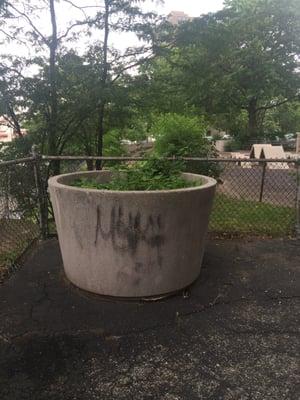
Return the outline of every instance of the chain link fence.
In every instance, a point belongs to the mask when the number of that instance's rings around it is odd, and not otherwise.
[[[37,207],[37,194],[34,176],[34,161],[31,157],[26,159],[20,160],[13,162],[4,162],[0,163],[0,281],[4,278],[9,269],[15,267],[15,261],[39,235],[39,211]]]
[[[195,170],[216,178],[218,183],[209,229],[217,234],[275,236],[295,236],[300,234],[299,225],[299,211],[300,163],[294,160],[247,160],[184,158],[188,169]],[[52,169],[50,164],[58,161],[61,173],[73,172],[87,169],[87,163],[92,164],[98,158],[90,157],[87,162],[87,157],[51,157],[34,155],[25,159],[0,163],[0,271],[2,266],[13,265],[14,260],[38,237],[46,238],[49,233],[55,233],[55,226],[51,206],[47,194],[47,181]],[[142,161],[142,157],[118,157],[112,158],[102,157],[103,168],[107,168],[114,164]]]
[[[283,161],[277,162],[237,161],[239,162],[220,162],[221,170],[210,226],[211,231],[216,231],[220,233],[265,235],[272,236],[291,236],[296,235],[297,231],[299,196],[299,166],[294,162]]]

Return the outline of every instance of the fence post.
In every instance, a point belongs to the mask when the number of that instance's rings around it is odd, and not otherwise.
[[[296,236],[299,240],[300,238],[300,160],[297,160],[296,165],[297,171],[297,175],[296,179],[297,183],[296,204],[296,226],[295,228],[296,232]]]
[[[37,192],[38,199],[39,213],[39,217],[40,233],[43,240],[45,240],[47,236],[47,227],[48,223],[47,212],[47,200],[45,200],[44,186],[42,181],[40,167],[41,157],[37,150],[36,145],[32,145],[32,155],[34,159],[33,165],[35,184]]]
[[[262,171],[261,184],[260,189],[259,202],[262,202],[263,196],[264,187],[265,179],[266,169],[267,163],[265,162],[263,162]]]

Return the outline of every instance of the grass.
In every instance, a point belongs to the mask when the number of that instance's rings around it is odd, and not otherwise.
[[[274,205],[270,204],[230,198],[222,194],[217,194],[215,199],[212,213],[210,221],[210,230],[214,232],[219,232],[262,235],[275,236],[283,236],[293,234],[296,222],[296,213],[295,208]]]

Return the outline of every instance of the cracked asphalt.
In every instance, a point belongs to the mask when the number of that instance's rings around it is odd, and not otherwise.
[[[246,400],[295,400],[300,398],[299,338],[300,296],[300,242],[296,240],[269,240],[257,239],[209,240],[200,277],[188,292],[157,302],[116,302],[83,292],[71,285],[63,274],[61,257],[57,241],[53,239],[40,245],[17,272],[0,287],[0,400],[35,400],[152,399],[175,400],[179,399]]]

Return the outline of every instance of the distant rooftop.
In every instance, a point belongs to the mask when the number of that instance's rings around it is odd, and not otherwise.
[[[192,17],[191,17],[182,11],[171,11],[169,15],[168,16],[168,21],[172,24],[176,25],[182,22],[184,22],[192,19]]]

